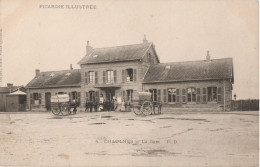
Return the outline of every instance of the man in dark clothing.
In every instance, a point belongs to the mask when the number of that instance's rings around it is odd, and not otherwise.
[[[90,111],[91,113],[94,105],[92,101],[90,103]]]
[[[85,112],[87,112],[89,110],[90,106],[89,105],[89,101],[86,101],[85,106]]]

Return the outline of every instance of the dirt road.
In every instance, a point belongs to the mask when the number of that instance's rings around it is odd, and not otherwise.
[[[179,112],[167,113],[160,115],[154,115],[145,117],[137,116],[132,113],[109,112],[87,113],[82,112],[72,116],[62,117],[55,116],[50,113],[39,113],[0,113],[0,166],[100,166],[197,166],[244,166],[258,166],[258,112],[241,112],[183,113]]]

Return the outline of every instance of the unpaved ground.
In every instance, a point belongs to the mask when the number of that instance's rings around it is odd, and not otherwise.
[[[78,113],[77,115],[64,117],[56,117],[49,113],[42,113],[0,113],[0,166],[91,166],[197,166],[230,166],[258,166],[258,112],[236,112],[222,113],[218,112],[210,113],[205,112],[201,113],[184,113],[178,112],[166,113],[144,117],[137,116],[132,113],[106,112],[90,113]]]

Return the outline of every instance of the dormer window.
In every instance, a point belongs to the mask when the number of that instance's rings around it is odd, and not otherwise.
[[[70,73],[66,73],[66,76],[70,76],[72,74]]]
[[[52,77],[56,75],[54,74],[53,72],[50,76]]]

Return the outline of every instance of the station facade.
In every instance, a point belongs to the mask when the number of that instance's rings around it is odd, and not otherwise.
[[[87,101],[99,101],[101,96],[105,100],[112,100],[113,97],[117,99],[119,103],[123,101],[127,102],[133,100],[133,95],[135,92],[148,91],[152,93],[152,100],[162,102],[165,107],[186,108],[209,108],[230,110],[232,97],[232,84],[234,83],[233,62],[232,58],[216,59],[211,59],[208,52],[205,60],[183,62],[161,63],[155,49],[155,45],[144,38],[142,43],[138,44],[101,48],[94,48],[90,46],[88,41],[86,48],[86,54],[78,63],[81,69],[73,70],[74,78],[66,79],[68,71],[60,72],[63,76],[49,78],[49,83],[47,78],[41,78],[41,82],[44,82],[45,84],[33,87],[33,83],[39,83],[39,79],[35,78],[27,85],[28,101],[31,101],[30,107],[33,104],[34,93],[41,92],[41,102],[42,108],[46,108],[48,96],[46,93],[50,92],[52,94],[61,92],[70,93],[70,97],[79,100],[82,108]],[[49,76],[53,73],[50,72],[44,72]],[[37,107],[38,103],[33,105]],[[42,76],[43,72],[38,75]],[[50,81],[54,78],[54,81]]]

